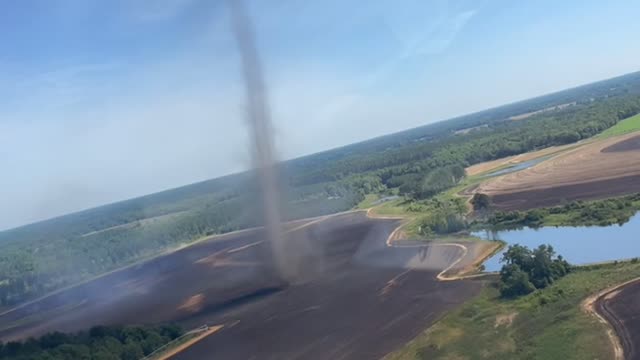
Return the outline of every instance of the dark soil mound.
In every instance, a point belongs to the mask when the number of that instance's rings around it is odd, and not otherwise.
[[[640,150],[640,135],[631,138],[617,143],[605,148],[600,151],[603,153],[609,153],[620,152]]]

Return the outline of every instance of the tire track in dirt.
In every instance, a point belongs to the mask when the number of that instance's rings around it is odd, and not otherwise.
[[[607,326],[607,335],[612,345],[615,360],[636,360],[640,359],[640,354],[637,353],[637,347],[640,340],[640,319],[637,314],[640,314],[640,305],[636,300],[640,291],[640,278],[636,278],[620,284],[610,287],[590,296],[582,302],[582,309],[596,317],[599,321]]]

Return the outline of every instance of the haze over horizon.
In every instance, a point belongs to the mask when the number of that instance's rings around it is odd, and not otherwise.
[[[196,182],[247,169],[250,163],[242,106],[244,101],[237,53],[230,30],[225,3],[194,0],[130,1],[66,1],[57,2],[21,1],[0,4],[0,82],[0,164],[5,174],[0,181],[0,230],[76,211]],[[396,2],[376,0],[363,9],[355,2],[312,3],[283,0],[268,3],[249,1],[268,79],[280,159],[290,159],[441,120],[636,71],[640,50],[624,41],[630,33],[640,33],[640,26],[634,18],[640,4],[624,1],[613,4],[571,1],[558,4],[549,0],[528,4],[495,1]]]

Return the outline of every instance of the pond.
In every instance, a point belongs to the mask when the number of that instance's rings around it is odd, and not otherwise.
[[[515,172],[526,169],[535,165],[549,158],[550,156],[541,157],[526,161],[492,172],[485,175],[485,177],[490,177],[502,175]]]
[[[629,259],[640,256],[640,212],[630,219],[625,225],[612,225],[604,227],[545,227],[537,229],[528,228],[495,232],[487,231],[476,232],[472,235],[489,240],[502,240],[509,244],[518,244],[533,248],[543,244],[549,244],[553,246],[554,250],[572,264],[581,265],[607,261]],[[484,264],[486,271],[499,271],[501,267],[499,260],[502,256],[502,252],[488,259]]]

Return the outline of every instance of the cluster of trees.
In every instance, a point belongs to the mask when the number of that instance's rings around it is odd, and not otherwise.
[[[412,174],[405,178],[399,187],[399,193],[403,195],[407,195],[415,199],[423,199],[431,197],[458,184],[466,175],[464,167],[460,165],[451,165],[437,168],[425,174]]]
[[[564,206],[547,209],[549,214],[568,214],[567,224],[571,225],[592,225],[605,226],[615,224],[624,225],[640,208],[640,194],[635,194],[622,197],[588,202],[582,201],[575,201]]]
[[[445,211],[430,213],[421,218],[419,225],[420,234],[428,238],[429,237],[435,234],[441,235],[459,232],[467,228],[467,223],[465,218],[463,215]]]
[[[548,208],[542,208],[525,211],[495,211],[487,221],[495,228],[534,227],[544,226],[550,218],[560,218],[561,225],[572,226],[606,226],[616,224],[622,225],[628,221],[640,208],[640,193],[616,198],[591,201],[574,201],[564,205]]]
[[[541,245],[537,248],[532,250],[525,246],[517,245],[511,245],[504,254],[501,260],[504,264],[500,272],[501,286],[501,296],[510,298],[528,294],[537,289],[541,289],[547,287],[559,278],[566,275],[571,271],[571,267],[568,262],[563,259],[561,255],[556,256],[555,252],[551,245]]]
[[[490,198],[488,195],[481,193],[475,193],[472,198],[471,201],[474,211],[481,211],[489,209],[491,204]]]
[[[151,353],[155,350],[182,335],[184,330],[176,326],[170,325],[161,327],[105,326],[96,326],[87,331],[72,334],[68,334],[59,332],[49,333],[38,338],[31,338],[23,342],[15,341],[4,344],[0,343],[0,359],[13,360],[138,360]]]
[[[408,211],[412,211],[427,214],[420,218],[418,223],[419,229],[419,233],[427,238],[435,234],[440,235],[453,233],[461,231],[467,228],[468,224],[465,217],[466,207],[464,200],[461,198],[453,198],[443,199],[436,197],[426,200],[416,202],[408,207]]]
[[[527,211],[497,211],[489,218],[488,222],[495,227],[503,228],[522,227],[526,227],[524,226],[535,228],[542,226],[547,213],[544,209],[534,209]]]

